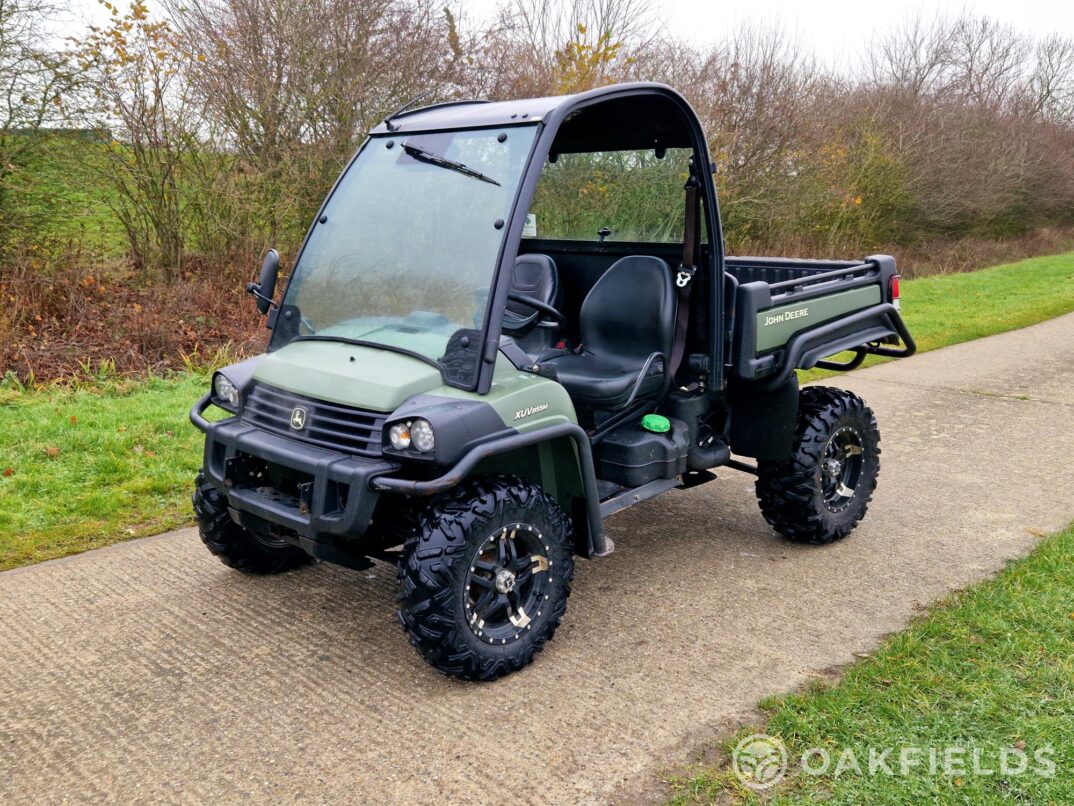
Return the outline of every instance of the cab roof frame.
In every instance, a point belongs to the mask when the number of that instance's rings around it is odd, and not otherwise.
[[[495,102],[478,100],[452,101],[401,111],[373,127],[326,197],[314,220],[319,219],[339,183],[362,151],[375,139],[436,132],[535,125],[539,128],[507,219],[495,224],[505,229],[482,326],[482,340],[476,380],[471,384],[443,377],[446,384],[486,395],[490,389],[499,350],[503,314],[526,219],[542,169],[548,159],[562,153],[589,153],[601,151],[691,148],[695,176],[711,177],[712,169],[703,127],[687,100],[670,85],[652,82],[636,82],[605,86],[575,94]],[[723,266],[724,245],[714,182],[700,181],[701,210],[712,244],[704,265],[697,270],[710,273]],[[723,332],[718,326],[712,335],[713,381],[722,382]],[[710,282],[713,310],[723,310],[723,282]],[[308,231],[298,255],[304,250],[310,235]]]
[[[494,102],[479,100],[451,101],[404,111],[390,117],[371,130],[370,135],[421,133],[427,132],[515,126],[537,123],[556,124],[559,128],[555,153],[579,153],[599,151],[688,148],[693,145],[688,121],[671,113],[687,104],[680,94],[666,85],[655,83],[632,83],[603,87],[576,94]],[[582,109],[600,104],[593,114],[583,114]]]
[[[415,110],[391,122],[399,127],[391,134],[463,128],[523,125],[537,120],[539,129],[510,212],[482,328],[484,340],[475,391],[482,395],[489,391],[500,345],[501,326],[514,265],[520,248],[523,228],[543,167],[550,156],[561,153],[673,148],[691,148],[693,172],[700,180],[701,208],[711,247],[704,263],[696,267],[714,278],[724,259],[724,243],[705,131],[691,106],[681,94],[666,84],[642,82],[602,87],[573,95],[492,103],[456,104]],[[711,353],[715,382],[722,383],[723,327],[716,327],[711,335]],[[712,310],[723,310],[723,282],[709,282]],[[377,129],[388,134],[386,126]]]

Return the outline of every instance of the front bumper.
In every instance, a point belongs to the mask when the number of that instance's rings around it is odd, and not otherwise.
[[[379,494],[370,484],[372,477],[399,470],[400,464],[388,460],[365,458],[314,446],[272,434],[234,417],[211,423],[201,415],[211,402],[206,394],[190,412],[191,422],[205,434],[204,477],[226,495],[233,519],[248,528],[263,531],[274,526],[311,554],[329,559],[339,542],[361,537],[369,527]]]

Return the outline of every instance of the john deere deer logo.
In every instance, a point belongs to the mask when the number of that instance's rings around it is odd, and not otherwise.
[[[303,407],[295,407],[291,413],[290,420],[290,425],[293,430],[299,431],[305,428],[307,422],[308,414],[307,410]]]

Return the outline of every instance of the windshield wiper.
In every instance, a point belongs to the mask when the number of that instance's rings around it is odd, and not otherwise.
[[[372,341],[332,335],[302,335],[294,337],[291,342],[302,341],[313,341],[334,342],[389,351],[405,355],[417,359],[438,369],[442,368],[438,362],[420,353],[398,346]]]
[[[403,143],[402,147],[407,154],[413,158],[423,162],[452,170],[462,174],[498,186],[502,186],[499,182],[484,174],[466,165],[428,151],[410,143]]]

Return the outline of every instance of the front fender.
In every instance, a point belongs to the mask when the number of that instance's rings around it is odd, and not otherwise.
[[[603,556],[611,552],[612,544],[604,534],[592,451],[588,436],[577,424],[563,423],[527,433],[512,433],[485,441],[471,448],[460,460],[439,476],[429,479],[400,478],[387,474],[379,475],[371,479],[371,485],[376,491],[423,496],[435,495],[454,488],[469,476],[495,469],[525,476],[549,490],[571,516],[580,539],[580,552],[585,556]],[[573,445],[575,474],[570,471],[572,463],[559,447],[564,439]],[[523,453],[538,447],[537,465],[523,460]],[[583,515],[576,515],[572,501],[580,501]],[[547,455],[542,457],[542,446],[548,446]]]

